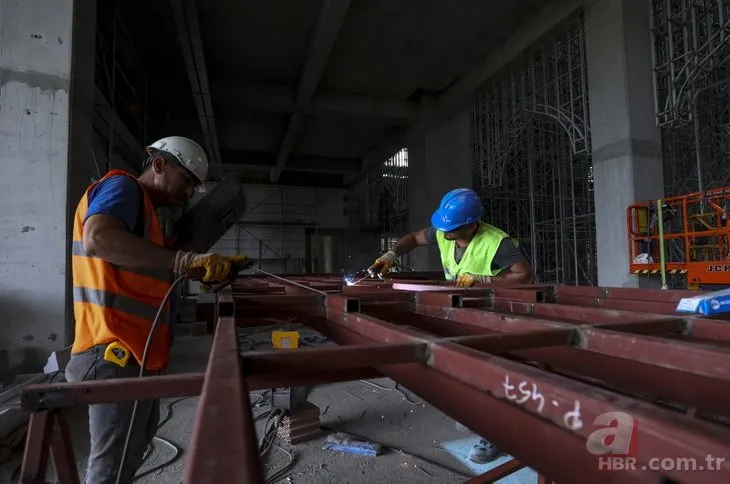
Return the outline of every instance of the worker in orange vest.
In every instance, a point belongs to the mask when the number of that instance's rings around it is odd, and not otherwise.
[[[66,369],[67,380],[73,382],[138,376],[146,342],[159,308],[174,279],[194,276],[205,281],[224,280],[230,272],[231,259],[217,254],[199,254],[171,250],[165,247],[164,235],[156,214],[156,207],[180,205],[191,198],[195,191],[204,192],[209,161],[203,149],[192,140],[174,136],[159,140],[148,147],[143,173],[137,178],[123,170],[112,170],[88,188],[77,207],[73,225],[72,265],[75,335],[71,357]],[[89,428],[91,441],[86,484],[116,483],[134,402],[89,405]],[[128,484],[142,463],[144,452],[156,432],[159,416],[159,400],[139,401],[121,481]],[[171,344],[171,307],[169,300],[163,308],[149,347],[144,374],[156,375],[167,367]]]

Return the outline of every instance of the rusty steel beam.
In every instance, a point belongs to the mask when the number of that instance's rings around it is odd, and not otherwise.
[[[530,361],[537,361],[567,372],[603,381],[609,385],[635,393],[645,394],[681,402],[723,414],[728,414],[726,399],[724,395],[725,381],[706,376],[707,369],[699,367],[699,373],[676,369],[676,363],[669,366],[660,366],[652,362],[644,363],[627,358],[592,352],[576,348],[543,348],[513,352],[514,356]],[[566,326],[559,323],[533,319],[514,318],[503,314],[467,309],[452,309],[444,310],[419,306],[419,311],[439,314],[447,320],[455,323],[454,327],[440,336],[470,335],[459,331],[458,323],[479,323],[479,327],[514,334],[521,334],[526,331],[537,331]],[[635,322],[637,330],[646,329],[647,325],[658,324],[670,332],[676,323],[662,315],[661,319],[653,319]],[[630,344],[639,340],[631,334],[620,335],[619,339]],[[707,355],[703,347],[682,357],[686,359],[698,355]],[[666,347],[672,347],[674,340],[661,341]],[[708,362],[713,360],[710,353]],[[411,325],[416,325],[416,321],[411,321]],[[610,323],[620,325],[625,323]]]
[[[426,357],[426,348],[424,344],[409,343],[401,345],[372,345],[364,347],[303,348],[295,352],[253,352],[244,354],[242,361],[248,390],[259,390],[284,386],[296,386],[320,382],[327,383],[375,378],[382,376],[372,368],[372,360],[388,363],[409,363],[423,361]],[[179,375],[169,375],[107,380],[95,380],[79,382],[50,383],[29,385],[22,390],[20,395],[22,408],[33,411],[98,403],[179,397],[200,395],[205,377],[205,373],[186,373]]]
[[[610,309],[641,312],[648,313],[674,315],[682,315],[676,311],[677,303],[658,301],[611,298],[587,298],[571,296],[561,296],[559,295],[555,297],[557,303],[563,305],[571,305],[593,307],[605,309]]]
[[[188,456],[186,461],[184,482],[197,484],[231,482],[263,483],[265,479],[260,459],[249,395],[242,368],[234,319],[227,318],[219,321],[212,346],[202,390]]]
[[[186,374],[138,379],[101,380],[33,386],[23,390],[21,407],[27,410],[36,411],[80,405],[126,401],[200,395],[204,379],[204,373],[186,373]],[[356,368],[347,370],[339,369],[315,372],[279,372],[246,376],[246,382],[250,391],[281,387],[333,383],[382,377],[380,373],[371,368]],[[43,399],[39,398],[38,394],[43,394]]]
[[[423,362],[427,359],[427,345],[423,343],[409,343],[407,344],[375,345],[338,347],[328,348],[302,348],[295,351],[259,352],[244,354],[244,371],[248,374],[262,374],[262,378],[274,373],[324,373],[333,369],[342,370],[348,369],[371,368],[373,360],[385,364],[391,364]]]
[[[509,301],[501,300],[493,302],[493,308],[505,313],[529,315],[557,322],[567,322],[574,321],[595,324],[647,320],[667,320],[668,315],[636,312],[621,310],[548,303],[527,303],[519,301]],[[687,325],[687,335],[700,339],[730,341],[730,325],[722,321],[688,315],[673,315],[674,318],[683,320]]]
[[[530,349],[570,345],[575,344],[579,337],[579,332],[573,328],[560,329],[519,333],[505,333],[482,336],[468,336],[447,338],[443,340],[484,352],[498,354]]]
[[[556,425],[586,440],[595,428],[589,424],[608,412],[622,411],[638,421],[639,437],[643,444],[638,450],[639,462],[645,464],[658,455],[674,458],[694,458],[701,462],[707,455],[727,455],[730,450],[730,431],[697,421],[690,422],[670,412],[634,399],[624,397],[572,380],[496,357],[486,357],[483,353],[451,343],[431,341],[432,353],[427,365],[437,372],[500,399],[520,405],[523,410],[547,420],[541,425],[550,427]],[[375,329],[381,325],[390,334],[392,325],[365,315],[356,313],[342,313],[340,324],[362,336],[382,341],[383,335]],[[729,461],[716,476],[702,476],[704,482],[726,482],[730,466]],[[698,477],[696,473],[668,471],[665,473],[683,482]],[[524,462],[526,449],[513,447],[514,443],[502,446]],[[541,468],[535,464],[531,466],[559,481],[558,472],[546,463],[546,468]],[[418,337],[403,332],[400,339],[404,341],[418,340]],[[488,435],[499,446],[503,443],[489,431]],[[461,414],[451,416],[463,422]],[[533,453],[527,460],[536,461]],[[388,369],[382,369],[383,374],[389,375]],[[407,387],[408,383],[395,378]]]
[[[21,406],[25,409],[35,411],[46,409],[100,403],[181,397],[186,396],[195,396],[200,394],[204,377],[204,373],[188,373],[179,375],[152,376],[141,378],[132,378],[99,380],[28,385],[21,392]]]
[[[679,290],[644,289],[632,288],[616,288],[602,287],[580,286],[554,286],[553,290],[555,295],[561,296],[595,298],[604,298],[634,300],[649,300],[659,302],[668,302],[677,303],[681,298],[696,296],[702,292],[697,291]]]
[[[602,324],[600,329],[581,328],[579,348],[609,356],[624,358],[639,363],[646,363],[693,373],[730,382],[730,350],[723,348],[675,340],[655,338],[644,335],[635,335],[650,327],[654,328],[657,334],[673,334],[685,328],[685,322],[680,319],[666,319],[662,321],[637,321],[637,331],[632,331],[633,322]],[[515,331],[514,320],[495,313],[467,308],[449,308],[445,311],[436,311],[446,319],[499,331]],[[562,324],[536,319],[530,319],[524,323],[547,329]],[[421,307],[420,311],[427,313],[434,313],[430,308]],[[606,331],[612,329],[633,333],[629,335],[619,331]]]
[[[28,426],[25,448],[21,469],[21,483],[40,482],[46,482],[46,477],[50,452],[50,447],[55,417],[54,410],[47,410],[45,411],[35,412],[31,414]]]
[[[598,459],[585,451],[585,440],[568,432],[554,431],[545,426],[545,421],[537,415],[527,412],[504,400],[492,397],[454,378],[418,364],[411,364],[377,368],[385,375],[395,380],[448,415],[480,434],[489,438],[503,449],[532,467],[562,482],[600,482],[607,476],[598,469]],[[317,329],[340,344],[364,344],[376,342],[381,337],[369,332],[367,337],[349,328],[349,319],[353,314],[347,314],[348,326],[332,321],[316,322]],[[570,465],[565,465],[566,456],[570,456]],[[628,478],[626,482],[642,482]],[[485,416],[499,416],[500,418],[485,418]]]

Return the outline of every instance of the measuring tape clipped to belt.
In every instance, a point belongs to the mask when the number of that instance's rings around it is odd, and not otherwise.
[[[130,356],[130,352],[128,348],[121,343],[116,341],[109,344],[106,348],[104,352],[104,360],[109,361],[116,364],[121,367],[126,367],[129,361]]]

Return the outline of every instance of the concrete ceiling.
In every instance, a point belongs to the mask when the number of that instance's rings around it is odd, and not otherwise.
[[[360,162],[388,136],[419,118],[419,104],[423,96],[439,96],[506,40],[535,10],[544,7],[546,0],[462,0],[456,3],[439,0],[249,0],[243,3],[226,0],[172,0],[168,2],[125,0],[120,8],[138,48],[150,66],[160,66],[150,70],[149,93],[151,133],[165,135],[173,131],[200,139],[217,139],[223,171],[236,171],[252,181],[341,186],[346,176],[359,170]],[[184,6],[191,46],[198,34],[203,47],[193,67],[202,81],[198,90],[199,110],[195,108],[189,79],[190,65],[180,53],[180,30],[170,5]]]

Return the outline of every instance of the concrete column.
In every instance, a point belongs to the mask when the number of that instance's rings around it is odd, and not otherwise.
[[[95,169],[91,169],[91,101],[88,96],[93,94],[94,34],[96,13],[94,0],[7,0],[0,3],[0,147],[0,170],[3,174],[3,186],[0,195],[3,216],[0,230],[0,306],[3,316],[0,347],[9,351],[11,368],[19,372],[39,372],[49,353],[70,343],[73,335],[70,313],[70,237],[69,222],[79,198]],[[74,111],[78,105],[86,112]]]
[[[472,155],[470,135],[470,111],[465,111],[457,116],[433,128],[416,127],[409,132],[407,140],[409,160],[409,179],[408,183],[409,203],[409,223],[411,231],[429,226],[431,215],[438,206],[441,199],[447,192],[455,188],[472,188]],[[420,271],[441,271],[441,266],[438,248],[418,248],[412,253],[413,268]]]
[[[663,174],[660,131],[655,125],[648,0],[587,0],[585,4],[585,26],[591,127],[594,169],[598,280],[599,286],[636,287],[639,281],[628,273],[629,260],[625,211],[627,206],[637,201],[663,197]]]

